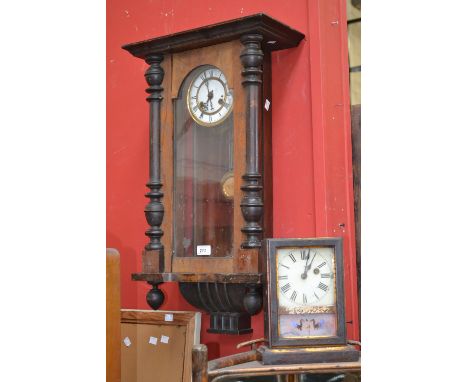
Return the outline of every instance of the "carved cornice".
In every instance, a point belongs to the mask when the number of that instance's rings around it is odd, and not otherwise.
[[[257,14],[203,27],[125,45],[122,48],[128,51],[133,55],[140,58],[145,58],[152,54],[171,53],[179,52],[238,39],[243,35],[252,34],[259,34],[263,36],[262,50],[267,51],[271,51],[285,49],[297,46],[304,37],[302,33],[297,31],[265,14]]]

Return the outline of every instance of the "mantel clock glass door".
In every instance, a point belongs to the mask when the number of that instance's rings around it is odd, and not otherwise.
[[[278,303],[278,335],[282,338],[317,338],[327,336],[336,336],[337,332],[336,321],[336,301],[335,254],[333,247],[307,246],[305,247],[284,247],[277,250],[276,264],[277,270],[276,284]]]

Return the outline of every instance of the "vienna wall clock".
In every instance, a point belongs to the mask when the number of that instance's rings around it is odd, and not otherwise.
[[[143,252],[143,272],[132,275],[133,279],[147,282],[153,286],[146,296],[151,308],[159,309],[165,297],[158,287],[162,282],[177,281],[184,298],[191,304],[210,313],[210,332],[237,334],[251,332],[250,316],[259,312],[262,306],[260,251],[263,237],[270,237],[272,224],[271,109],[267,106],[271,101],[271,51],[296,47],[305,35],[264,14],[259,14],[126,45],[122,47],[149,65],[145,75],[148,87],[150,139],[149,192],[145,195],[150,199],[144,211],[149,227],[146,231],[149,240]]]

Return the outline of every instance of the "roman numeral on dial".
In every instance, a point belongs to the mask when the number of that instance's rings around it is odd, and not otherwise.
[[[294,301],[295,301],[295,300],[297,296],[297,292],[295,291],[294,290],[291,296],[291,300]]]
[[[289,256],[293,262],[296,262],[296,259],[292,253],[290,253]]]
[[[332,274],[330,273],[323,273],[322,275],[321,273],[321,278],[332,278]]]
[[[303,294],[303,303],[306,304],[307,302],[307,298],[305,294]]]
[[[306,258],[306,252],[305,250],[301,250],[301,260],[305,260]]]
[[[323,291],[327,291],[329,287],[326,285],[320,282],[318,286],[318,288],[322,289]]]
[[[288,275],[282,275],[277,278],[280,280],[284,280],[288,279]]]
[[[319,266],[318,264],[318,268],[320,268],[324,266],[325,264],[326,266],[326,262],[322,262]]]
[[[285,285],[281,287],[281,289],[284,293],[288,291],[291,287],[292,286],[288,283],[286,284]]]

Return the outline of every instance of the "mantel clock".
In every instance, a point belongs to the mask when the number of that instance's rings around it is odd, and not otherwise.
[[[234,20],[127,45],[122,48],[149,64],[146,74],[150,125],[150,170],[145,214],[149,227],[146,232],[149,241],[144,250],[142,272],[131,275],[133,279],[147,282],[153,286],[147,295],[148,304],[157,310],[165,300],[158,284],[169,281],[177,281],[182,295],[191,304],[210,313],[210,332],[238,334],[251,332],[250,316],[259,312],[262,306],[261,275],[259,267],[262,236],[271,237],[272,202],[271,185],[271,51],[296,47],[304,37],[303,34],[261,13]]]
[[[263,248],[264,276],[265,324],[265,335],[268,345],[260,348],[264,364],[331,362],[357,361],[361,353],[346,343],[344,295],[342,238],[311,238],[309,239],[266,239]]]

